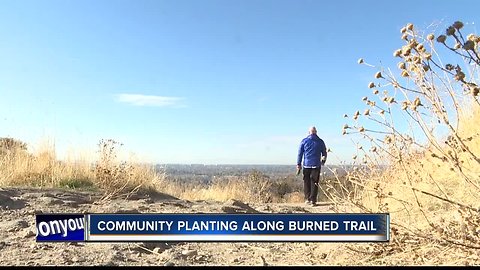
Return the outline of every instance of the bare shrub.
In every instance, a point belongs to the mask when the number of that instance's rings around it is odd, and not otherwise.
[[[101,140],[98,145],[99,149],[98,152],[99,156],[93,170],[95,177],[94,184],[103,190],[105,194],[103,199],[105,200],[117,197],[127,197],[142,191],[154,190],[158,188],[162,177],[162,175],[157,173],[153,167],[154,166],[144,165],[118,160],[118,153],[119,149],[123,144],[111,139],[106,140]]]
[[[418,244],[453,245],[458,248],[480,248],[480,238],[476,228],[480,228],[478,212],[480,205],[477,198],[480,191],[480,125],[478,121],[480,114],[479,92],[480,66],[479,47],[480,37],[475,34],[464,35],[463,23],[455,22],[439,35],[419,31],[410,23],[400,30],[404,45],[392,54],[400,60],[395,69],[374,66],[361,59],[360,63],[376,69],[373,81],[368,84],[372,92],[363,98],[367,108],[353,112],[350,117],[351,123],[344,125],[343,134],[353,134],[358,138],[357,146],[358,152],[353,161],[354,168],[348,175],[347,182],[327,195],[339,205],[350,205],[351,209],[366,212],[390,212],[392,216],[392,238],[408,239]],[[392,247],[373,245],[380,254],[392,253]]]

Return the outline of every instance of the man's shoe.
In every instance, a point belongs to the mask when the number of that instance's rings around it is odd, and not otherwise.
[[[318,204],[316,202],[312,202],[310,203],[312,206],[316,206]]]
[[[307,200],[306,199],[305,204],[310,205],[313,203],[309,200]]]

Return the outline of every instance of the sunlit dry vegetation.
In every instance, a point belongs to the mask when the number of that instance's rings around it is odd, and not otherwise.
[[[474,33],[466,35],[463,22],[456,21],[441,34],[425,32],[416,29],[413,24],[408,24],[400,30],[404,45],[392,54],[399,62],[395,68],[377,67],[368,63],[365,59],[359,59],[358,63],[374,68],[374,80],[367,85],[372,93],[363,97],[366,107],[343,116],[351,120],[343,128],[343,134],[353,136],[358,139],[358,154],[353,157],[356,167],[349,174],[347,187],[328,190],[330,199],[352,211],[371,212],[391,212],[392,240],[391,245],[371,245],[354,249],[364,256],[361,262],[370,264],[383,263],[427,264],[477,264],[480,257],[480,220],[478,195],[480,191],[480,128],[479,77],[480,60],[479,51],[480,37]]]
[[[113,140],[101,140],[98,145],[97,157],[92,160],[88,158],[71,158],[66,161],[61,161],[56,158],[54,145],[47,143],[32,153],[28,151],[25,143],[12,138],[0,138],[0,186],[25,186],[100,189],[104,194],[104,199],[122,196],[127,196],[139,192],[154,190],[160,181],[162,175],[157,173],[152,166],[144,165],[133,162],[120,161],[117,156],[121,144]]]
[[[219,176],[211,183],[207,185],[193,181],[175,181],[153,165],[141,164],[134,161],[124,161],[119,158],[123,144],[114,140],[101,140],[98,144],[96,157],[80,158],[71,157],[64,161],[57,160],[53,144],[45,143],[36,151],[29,152],[25,143],[12,138],[0,138],[0,155],[0,182],[1,186],[27,186],[96,189],[104,193],[104,199],[110,199],[118,197],[126,197],[140,193],[162,192],[182,199],[193,200],[203,200],[226,201],[230,199],[236,199],[248,202],[258,202],[262,203],[277,202],[303,202],[303,197],[301,180],[293,178],[287,179],[272,179],[260,171],[252,171],[244,176]]]

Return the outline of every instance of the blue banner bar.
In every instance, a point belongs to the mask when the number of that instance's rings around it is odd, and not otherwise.
[[[389,241],[389,214],[324,214],[92,214],[88,215],[88,226],[87,241],[337,241],[355,241],[359,242],[368,241]]]

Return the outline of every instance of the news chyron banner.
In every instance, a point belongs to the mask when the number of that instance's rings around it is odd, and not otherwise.
[[[386,242],[390,240],[389,232],[390,228],[389,214],[256,214],[205,214],[200,214],[40,214],[36,216],[37,242],[72,242],[76,241],[89,242],[135,242],[156,241],[233,242],[255,241],[260,242]]]

